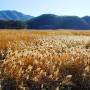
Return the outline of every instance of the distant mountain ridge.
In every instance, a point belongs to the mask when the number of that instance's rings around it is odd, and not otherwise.
[[[23,14],[23,13],[15,11],[16,10],[10,11],[12,10],[3,10],[5,11],[0,11],[0,20],[15,20],[24,21],[34,18],[33,16]]]
[[[37,17],[33,17],[33,16],[30,17],[29,15],[25,15],[19,12],[15,11],[11,11],[7,10],[9,11],[2,11],[2,14],[0,11],[0,19],[2,16],[2,19],[0,21],[0,28],[3,29],[9,28],[12,29],[10,28],[14,29],[12,28],[16,29],[14,28],[21,29],[25,28],[30,29],[67,29],[82,30],[90,30],[90,16],[79,17],[77,16],[60,16],[53,14],[43,14]]]

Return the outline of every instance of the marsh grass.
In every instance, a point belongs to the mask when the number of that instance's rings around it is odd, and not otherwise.
[[[89,84],[90,80],[89,78],[90,78],[90,53],[89,55],[90,50],[89,45],[90,47],[90,36],[89,38],[90,33],[89,31],[85,31],[65,30],[20,30],[0,30],[0,61],[2,62],[0,66],[1,66],[2,83],[3,90],[6,90],[7,88],[11,90],[13,89],[14,90],[41,90],[45,89],[52,90],[61,90],[66,89],[65,87],[70,85],[73,87],[78,89],[82,89],[89,90],[90,86]]]

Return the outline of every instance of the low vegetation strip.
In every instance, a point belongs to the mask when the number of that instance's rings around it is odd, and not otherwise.
[[[0,34],[0,59],[2,64],[1,65],[1,73],[3,80],[2,78],[1,84],[2,90],[7,90],[5,89],[12,90],[48,90],[89,90],[90,88],[90,46],[90,38],[89,33],[85,32],[87,33],[84,35],[84,31],[78,31],[78,33],[77,35],[73,34],[77,32],[76,31],[64,30],[60,30],[54,31],[55,30],[43,31],[39,31],[35,30],[35,31],[31,30],[15,31],[9,30],[11,31],[2,30]]]

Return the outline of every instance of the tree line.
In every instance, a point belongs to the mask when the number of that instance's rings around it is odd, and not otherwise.
[[[0,29],[22,29],[27,28],[27,26],[26,22],[22,21],[18,21],[10,20],[4,21],[6,20],[0,20]]]
[[[89,30],[90,28],[90,16],[86,16],[81,18],[76,16],[59,16],[52,14],[43,14],[43,15],[36,17],[26,21],[10,20],[4,21],[6,20],[0,20],[0,29],[74,29],[79,30],[77,29],[81,30],[79,29],[84,30]]]

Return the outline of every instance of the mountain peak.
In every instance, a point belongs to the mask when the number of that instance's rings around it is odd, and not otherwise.
[[[24,13],[18,12],[15,10],[3,10],[1,11],[0,12],[0,20],[15,20],[24,21],[28,20],[35,17],[32,16],[23,14]]]

